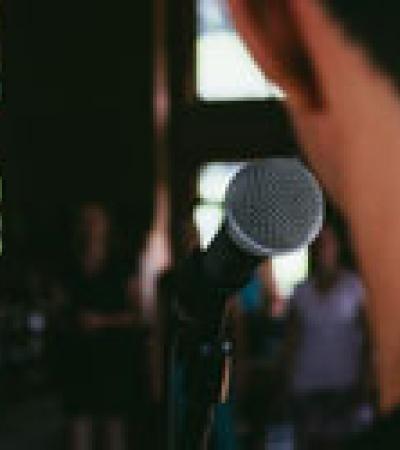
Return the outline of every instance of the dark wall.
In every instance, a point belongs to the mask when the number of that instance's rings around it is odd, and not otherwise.
[[[5,94],[5,112],[3,122],[5,155],[6,255],[14,254],[20,247],[26,252],[34,251],[44,254],[64,245],[64,220],[77,203],[86,199],[98,199],[106,201],[118,210],[126,228],[132,229],[138,242],[148,226],[152,209],[153,153],[151,97],[152,87],[152,2],[86,0],[59,1],[49,0],[17,0],[6,5],[5,65],[6,69]]]

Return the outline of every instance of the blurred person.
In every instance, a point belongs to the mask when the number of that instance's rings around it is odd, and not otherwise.
[[[127,418],[137,419],[143,414],[145,390],[144,376],[145,356],[143,352],[143,331],[140,312],[138,280],[134,267],[130,267],[119,254],[114,241],[114,232],[109,214],[101,203],[87,203],[81,207],[74,239],[72,264],[65,272],[61,286],[63,310],[61,345],[57,350],[62,353],[57,361],[62,381],[65,407],[72,419],[70,437],[72,450],[92,449],[96,439],[111,450],[127,449]],[[100,436],[95,432],[97,424],[101,432]],[[134,445],[139,445],[134,436]]]
[[[392,448],[400,443],[400,302],[400,278],[398,274],[400,247],[400,204],[396,200],[400,193],[400,178],[397,173],[400,163],[400,99],[398,89],[400,78],[399,52],[400,32],[398,25],[398,1],[388,0],[379,5],[375,2],[356,0],[229,0],[234,20],[239,31],[264,74],[279,84],[287,94],[285,103],[303,150],[327,191],[340,208],[348,222],[359,263],[367,289],[368,317],[373,333],[373,343],[376,348],[376,369],[379,387],[380,417],[372,431],[360,443],[360,448]]]
[[[289,391],[293,397],[294,420],[296,431],[296,447],[300,450],[341,448],[342,443],[356,428],[356,412],[363,400],[362,396],[367,397],[366,384],[370,370],[369,355],[363,317],[364,290],[360,278],[342,264],[340,240],[333,226],[328,224],[323,229],[312,247],[312,276],[296,288],[290,301],[290,311],[288,327],[288,340],[290,347],[286,349],[286,369],[289,381]]]
[[[236,355],[236,372],[235,395],[238,399],[241,428],[244,427],[248,449],[265,449],[265,430],[267,422],[271,419],[271,407],[274,395],[272,391],[271,392],[275,360],[282,340],[282,329],[283,321],[281,317],[284,310],[285,301],[279,294],[272,272],[272,260],[265,260],[255,271],[252,277],[243,289],[237,294],[231,309],[235,324],[234,328]]]

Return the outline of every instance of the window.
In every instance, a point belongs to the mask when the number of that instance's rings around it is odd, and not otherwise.
[[[230,180],[241,167],[243,163],[219,163],[208,163],[200,169],[197,186],[198,194],[198,201],[194,211],[194,221],[200,237],[201,247],[206,248],[219,228],[223,220],[224,214],[224,200],[225,192]],[[308,248],[285,255],[281,255],[273,258],[273,270],[280,293],[285,297],[289,297],[295,286],[306,278],[308,274]]]
[[[235,31],[230,20],[226,0],[197,0],[196,76],[197,95],[200,99],[208,101],[217,100],[261,99],[272,98],[283,98],[283,93],[276,85],[266,80]]]

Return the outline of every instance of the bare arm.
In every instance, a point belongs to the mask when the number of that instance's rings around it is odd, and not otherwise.
[[[279,293],[277,285],[273,275],[272,264],[272,259],[268,259],[262,263],[258,270],[259,275],[262,282],[263,292],[263,297],[266,303],[265,305],[265,309],[268,316],[272,316],[274,317],[282,315],[286,306],[286,302]]]
[[[280,84],[287,93],[287,106],[300,142],[307,157],[325,188],[342,210],[348,220],[361,269],[368,291],[367,312],[373,335],[373,344],[377,355],[376,366],[382,411],[389,411],[400,402],[400,201],[400,179],[398,172],[400,165],[400,99],[392,81],[371,62],[365,49],[355,43],[346,34],[342,25],[329,15],[320,2],[313,0],[279,1],[229,0],[237,26],[264,73]],[[301,76],[300,64],[293,64],[293,57],[309,58],[307,83]],[[316,96],[320,102],[311,101]]]

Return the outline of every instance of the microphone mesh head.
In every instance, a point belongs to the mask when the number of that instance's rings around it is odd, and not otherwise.
[[[245,165],[232,180],[228,188],[226,199],[226,218],[228,233],[235,243],[244,250],[258,256],[268,256],[290,252],[308,245],[318,234],[322,226],[324,205],[323,196],[317,181],[299,160],[292,158],[270,158],[260,161],[256,161]]]

